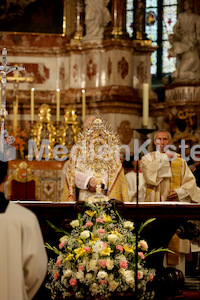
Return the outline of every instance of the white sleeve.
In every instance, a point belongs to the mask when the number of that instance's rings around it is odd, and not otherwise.
[[[88,175],[82,172],[77,169],[75,169],[75,183],[76,187],[82,190],[86,190],[87,188],[88,183],[91,177],[92,179],[92,176],[90,175]]]
[[[176,188],[178,189],[174,189],[177,193],[179,200],[180,201],[184,202],[188,202],[188,198],[186,198],[190,196],[189,195],[185,189],[181,188]]]
[[[29,224],[23,228],[23,267],[25,282],[25,287],[29,300],[32,299],[39,289],[45,277],[47,270],[47,265],[48,261],[43,239],[40,227],[36,216],[34,215],[29,218]]]

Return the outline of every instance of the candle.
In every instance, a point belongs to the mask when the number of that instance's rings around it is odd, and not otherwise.
[[[85,120],[85,114],[86,100],[85,90],[83,88],[82,93],[82,122],[86,121]]]
[[[17,121],[18,107],[18,95],[16,95],[16,98],[13,104],[13,125],[14,133],[16,133],[17,125]]]
[[[146,127],[148,126],[149,110],[149,84],[145,83],[143,85],[143,126]]]
[[[31,88],[31,122],[35,121],[34,120],[34,88]]]
[[[58,123],[60,120],[60,89],[55,90],[57,91],[57,100],[56,115],[56,119]]]

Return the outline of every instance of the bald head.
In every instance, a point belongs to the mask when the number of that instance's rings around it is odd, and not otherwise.
[[[92,115],[90,116],[88,116],[84,122],[84,128],[89,129],[90,129],[90,128],[92,124],[96,118],[96,116]]]

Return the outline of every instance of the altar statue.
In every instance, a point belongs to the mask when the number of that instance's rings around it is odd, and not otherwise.
[[[199,51],[198,46],[200,38],[200,16],[193,12],[193,7],[191,2],[186,0],[184,3],[184,11],[178,15],[177,21],[173,29],[174,34],[169,36],[169,41],[172,47],[168,50],[169,56],[173,57],[177,57],[178,61],[177,69],[172,75],[172,77],[178,80],[196,80],[200,79],[200,70]]]
[[[108,4],[110,0],[85,0],[85,16],[86,34],[83,38],[83,42],[85,40],[101,40],[103,37],[104,30],[107,25],[111,20],[110,12],[109,11],[107,7]]]

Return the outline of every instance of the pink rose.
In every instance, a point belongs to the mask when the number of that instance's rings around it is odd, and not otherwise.
[[[153,281],[154,277],[153,274],[150,274],[149,279],[149,281]]]
[[[85,225],[85,227],[93,226],[93,222],[87,222]]]
[[[108,245],[105,241],[103,244],[104,247],[107,247]]]
[[[62,260],[62,258],[58,258],[56,262],[57,266],[60,266],[60,264]]]
[[[123,251],[123,246],[119,245],[117,245],[116,248],[117,249],[122,253]]]
[[[97,230],[100,232],[98,233],[104,234],[105,232],[105,230],[101,228],[102,229]]]
[[[101,267],[106,267],[107,263],[107,261],[105,260],[100,260],[100,262],[99,262]]]
[[[104,223],[104,220],[103,219],[99,217],[99,218],[96,219],[96,222],[99,223]]]
[[[72,287],[76,286],[77,285],[77,281],[73,278],[71,278],[69,282]]]
[[[124,269],[128,268],[127,267],[127,262],[125,261],[121,261],[120,263],[120,267]]]
[[[138,281],[140,279],[142,279],[143,275],[143,273],[139,271],[138,270],[137,277]]]
[[[84,246],[84,250],[86,251],[86,253],[90,252],[91,248],[87,246],[85,248]]]
[[[59,245],[59,249],[62,249],[65,244],[65,241],[62,241]]]
[[[57,281],[60,275],[58,272],[56,272],[54,273],[54,277]]]
[[[102,285],[107,285],[107,284],[106,280],[101,280],[100,283]]]
[[[78,271],[82,271],[84,268],[84,266],[79,266],[78,269]]]
[[[145,257],[143,253],[144,252],[138,252],[138,255],[143,259],[145,259]]]

